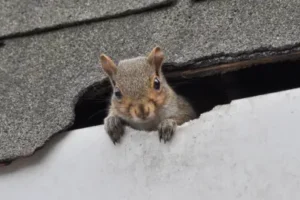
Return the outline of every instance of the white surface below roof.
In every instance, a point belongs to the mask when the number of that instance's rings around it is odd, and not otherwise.
[[[204,114],[198,119],[179,127],[173,141],[166,144],[160,143],[156,132],[146,133],[128,129],[120,145],[114,146],[104,131],[102,126],[73,131],[56,137],[49,142],[46,146],[31,157],[20,159],[8,166],[0,168],[0,189],[1,199],[16,200],[22,199],[39,200],[69,199],[76,200],[86,199],[91,200],[107,199],[112,200],[128,199],[132,200],[187,199],[279,199],[300,199],[300,89],[287,91],[248,99],[238,100],[229,105],[217,107],[212,111]]]

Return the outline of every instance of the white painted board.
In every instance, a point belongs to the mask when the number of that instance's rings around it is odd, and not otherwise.
[[[77,200],[97,200],[101,199],[116,200],[124,199],[137,200],[148,199],[152,200],[167,199],[177,200],[188,199],[259,199],[300,199],[300,89],[283,92],[235,101],[229,105],[218,107],[195,120],[180,127],[172,142],[167,144],[159,143],[157,132],[139,132],[128,128],[125,136],[120,145],[114,146],[101,126],[77,130],[57,136],[50,141],[46,146],[31,157],[19,159],[8,166],[0,168],[0,199],[17,200],[21,199],[40,200],[68,199]]]

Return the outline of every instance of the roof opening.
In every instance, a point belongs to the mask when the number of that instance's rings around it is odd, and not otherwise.
[[[187,73],[183,71],[179,73],[167,73],[166,76],[170,85],[172,86],[177,93],[186,97],[192,104],[199,115],[210,110],[217,105],[228,104],[233,100],[286,90],[300,87],[300,80],[299,76],[300,72],[300,60],[278,61],[276,63],[260,64],[256,63],[250,67],[244,68],[240,67],[240,65],[232,64],[232,66],[235,66],[235,71],[233,70],[225,72],[219,71],[215,73],[208,73],[205,69],[205,77],[202,73],[196,72],[194,73],[190,71]],[[79,100],[75,108],[75,112],[76,116],[74,124],[70,129],[76,129],[103,124],[103,120],[106,116],[107,112],[107,108],[110,99],[111,89],[109,82],[107,80],[106,82],[89,87]],[[189,77],[185,75],[189,73]]]

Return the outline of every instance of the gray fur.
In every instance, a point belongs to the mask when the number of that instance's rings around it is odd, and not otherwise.
[[[120,140],[124,133],[124,124],[120,118],[116,116],[108,116],[104,121],[104,127],[106,131],[110,137],[114,144],[120,142]]]
[[[138,130],[144,130],[149,131],[158,130],[159,134],[159,138],[165,142],[170,141],[176,130],[177,125],[180,125],[197,117],[193,109],[184,98],[176,94],[168,84],[160,69],[159,75],[161,82],[161,87],[163,87],[167,97],[164,105],[158,108],[155,118],[146,120],[135,121],[120,113],[115,108],[111,107],[109,115],[105,120],[105,127],[113,142],[119,142],[124,132],[124,125],[122,122],[131,127]],[[147,95],[146,93],[149,87],[149,77],[155,74],[155,68],[148,62],[147,57],[139,57],[120,61],[114,79],[117,85],[125,94],[138,101]]]
[[[120,61],[118,66],[117,69],[117,73],[115,79],[115,80],[119,86],[123,91],[123,92],[132,97],[138,99],[144,96],[148,86],[149,77],[155,73],[155,69],[149,64],[146,57],[138,57],[136,58],[129,59],[121,61]]]
[[[162,140],[166,143],[168,141],[170,141],[176,130],[177,124],[177,122],[173,119],[165,119],[160,123],[158,127],[159,138],[160,142]]]

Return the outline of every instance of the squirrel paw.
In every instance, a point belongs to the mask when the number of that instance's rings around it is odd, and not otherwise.
[[[172,137],[175,132],[177,125],[176,121],[172,119],[167,119],[163,121],[159,124],[158,129],[160,142],[161,140],[165,140],[164,141],[165,144],[166,142],[171,140]]]
[[[110,137],[113,143],[115,144],[120,142],[120,140],[124,133],[124,125],[122,121],[119,117],[114,116],[110,116],[106,118],[105,117],[104,123],[104,127],[106,131]]]

